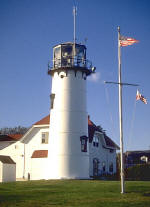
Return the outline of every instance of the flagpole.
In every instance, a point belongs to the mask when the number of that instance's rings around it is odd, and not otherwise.
[[[123,125],[122,108],[122,87],[121,70],[121,49],[119,41],[120,39],[120,27],[118,27],[118,67],[119,83],[119,118],[120,134],[120,155],[121,169],[120,167],[121,173],[120,171],[121,179],[121,192],[122,194],[125,193],[125,189],[124,176],[124,166],[123,149]]]

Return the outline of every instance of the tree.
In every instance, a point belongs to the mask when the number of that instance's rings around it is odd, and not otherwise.
[[[0,134],[25,134],[29,128],[20,126],[16,126],[18,127],[5,127],[0,129]]]

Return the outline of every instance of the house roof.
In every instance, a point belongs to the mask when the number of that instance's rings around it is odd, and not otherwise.
[[[17,141],[24,135],[20,134],[13,134],[1,135],[0,133],[0,141]]]
[[[98,131],[104,134],[104,138],[106,143],[106,147],[110,148],[114,148],[119,149],[119,148],[105,133],[97,126],[91,121],[89,115],[88,118],[88,135],[90,144],[92,142],[95,131]],[[23,135],[17,134],[15,135],[0,135],[0,141],[16,141],[20,139]],[[48,125],[50,124],[50,115],[47,115],[47,116],[43,118],[39,121],[33,124],[33,126]],[[39,151],[38,153],[40,153]]]
[[[105,141],[107,146],[115,148],[119,150],[120,149],[118,145],[114,143],[112,139],[110,139],[105,133],[104,135]]]
[[[110,138],[102,131],[101,130],[101,129],[92,122],[88,116],[88,130],[89,142],[91,143],[93,141],[93,137],[96,130],[97,131],[103,133],[106,144],[106,147],[110,148],[114,148],[119,149],[119,146],[112,141],[111,138]]]
[[[12,157],[8,156],[0,155],[0,160],[2,163],[9,164],[17,164],[10,158]]]
[[[44,158],[48,157],[48,150],[35,150],[32,155],[31,158]]]
[[[91,143],[92,142],[95,131],[98,131],[98,129],[96,125],[91,121],[89,117],[88,118],[88,130],[89,142]]]
[[[32,125],[46,125],[50,124],[50,115],[47,116],[43,118],[39,121]]]
[[[144,150],[140,151],[126,151],[125,155],[128,156],[130,155],[135,156],[133,155],[137,156],[139,155],[140,156],[145,155],[149,155],[150,157],[150,150]]]

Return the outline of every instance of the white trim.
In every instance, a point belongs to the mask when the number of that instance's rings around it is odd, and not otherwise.
[[[45,127],[49,127],[51,125],[47,124],[43,124],[45,125],[33,125],[33,127],[37,128],[40,127],[38,128]]]
[[[96,134],[100,135],[100,137],[102,137],[102,143],[101,144],[102,144],[102,146],[105,146],[106,147],[106,141],[105,141],[104,136],[102,132],[96,131],[94,132],[94,136]],[[95,137],[93,136],[93,137]],[[101,135],[102,135],[102,136]],[[101,140],[100,141],[101,141]]]
[[[34,127],[33,125],[23,136],[19,141],[22,142],[25,138],[32,130]]]
[[[20,140],[15,140],[13,141],[0,141],[0,143],[4,142],[8,143],[7,142],[11,143],[12,142],[13,143],[14,141],[14,143]]]
[[[49,127],[49,124],[44,124],[46,125],[32,125],[32,126],[23,136],[20,140],[17,140],[21,142],[25,140],[23,139],[25,139],[27,135],[29,135],[30,132],[35,128],[42,128]]]

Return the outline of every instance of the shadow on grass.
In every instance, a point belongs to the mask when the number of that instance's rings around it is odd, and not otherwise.
[[[143,196],[150,197],[150,192],[148,193],[144,193]]]

